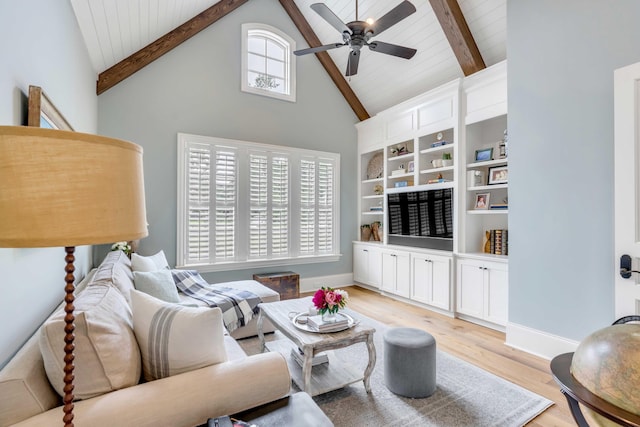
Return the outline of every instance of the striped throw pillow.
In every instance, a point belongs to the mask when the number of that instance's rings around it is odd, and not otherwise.
[[[170,376],[226,361],[227,357],[224,345],[224,330],[220,308],[198,307],[189,307],[165,302],[139,291],[133,290],[131,292],[134,331],[142,356],[143,377],[148,381]]]

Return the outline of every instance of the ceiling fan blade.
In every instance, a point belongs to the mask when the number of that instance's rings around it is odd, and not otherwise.
[[[310,7],[324,19],[341,33],[348,32],[346,33],[350,34],[350,30],[344,22],[339,18],[323,3],[313,3]]]
[[[306,55],[307,54],[321,52],[340,47],[345,46],[345,44],[339,43],[332,43],[334,44],[329,44],[320,46],[297,50],[293,52],[296,56]]]
[[[405,0],[393,9],[377,20],[368,29],[372,31],[374,36],[376,36],[413,13],[417,11],[411,2]]]
[[[349,54],[346,72],[344,76],[351,76],[357,74],[359,62],[360,55],[360,51],[358,50],[352,50]]]
[[[411,59],[417,51],[416,49],[406,47],[377,41],[368,44],[369,49],[373,51],[395,56],[407,59]]]

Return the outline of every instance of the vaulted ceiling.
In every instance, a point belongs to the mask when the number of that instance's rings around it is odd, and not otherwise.
[[[464,29],[456,28],[461,19],[469,28],[468,39],[475,43],[484,65],[489,66],[506,59],[506,0],[456,0],[427,0],[410,0],[418,11],[373,39],[418,49],[413,59],[407,60],[363,49],[358,73],[351,77],[342,77],[346,68],[348,47],[327,51],[334,70],[334,81],[346,86],[340,91],[352,93],[364,108],[361,112],[349,101],[357,115],[362,119],[439,85],[478,70],[465,70]],[[70,0],[96,72],[102,79],[114,77],[114,69],[120,72],[119,79],[172,47],[177,39],[189,37],[201,29],[247,2],[259,0]],[[310,5],[320,0],[280,0],[282,6],[274,3],[274,7],[285,8],[290,15],[297,9],[322,44],[342,42],[339,32],[311,9]],[[358,0],[358,19],[379,18],[398,4],[402,0]],[[355,21],[356,0],[325,0],[325,4],[344,22]],[[313,55],[299,57],[296,61],[314,61]],[[123,74],[123,64],[128,65],[127,71]],[[455,16],[458,5],[461,16]],[[304,42],[297,49],[308,47]],[[108,90],[109,84],[102,88]]]

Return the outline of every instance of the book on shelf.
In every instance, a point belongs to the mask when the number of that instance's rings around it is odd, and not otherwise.
[[[291,351],[292,358],[302,367],[304,363],[304,354],[302,350],[298,348],[292,348]],[[312,366],[316,366],[324,363],[328,363],[329,361],[328,357],[326,353],[321,353],[313,357],[312,362]]]
[[[487,253],[498,255],[508,255],[508,230],[504,229],[495,229],[485,232],[486,236],[485,251]]]
[[[490,209],[508,209],[508,204],[504,203],[499,203],[501,204],[492,204],[490,205]]]
[[[431,143],[431,147],[434,148],[440,146],[446,145],[450,143],[442,139],[442,141],[439,141]]]
[[[370,207],[370,209],[368,210],[373,211],[381,211],[384,209],[381,207],[375,206],[377,207]]]
[[[328,332],[336,330],[341,330],[345,328],[348,324],[348,318],[340,313],[336,313],[336,321],[332,322],[326,322],[323,320],[322,315],[309,316],[307,320],[307,324],[309,328],[315,331],[324,332]]]

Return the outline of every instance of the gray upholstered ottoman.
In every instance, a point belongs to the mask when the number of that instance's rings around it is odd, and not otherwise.
[[[405,397],[418,398],[431,396],[436,388],[436,343],[434,337],[422,330],[411,328],[391,328],[384,335],[384,377],[387,388],[394,393]]]

